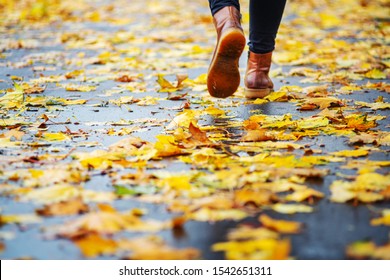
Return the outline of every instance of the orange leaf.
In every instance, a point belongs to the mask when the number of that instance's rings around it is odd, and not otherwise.
[[[192,137],[191,137],[192,139],[201,143],[206,144],[211,143],[211,142],[208,138],[206,132],[205,132],[201,130],[191,122],[189,126],[189,132],[191,133]]]
[[[113,240],[100,237],[98,234],[90,234],[85,237],[79,238],[74,241],[74,242],[80,249],[84,256],[92,258],[103,254],[112,254],[116,252],[117,248],[117,242]]]
[[[274,138],[270,136],[266,135],[266,130],[262,129],[257,129],[259,130],[249,130],[246,135],[241,138],[241,141],[248,142],[258,142],[263,141],[274,140]]]
[[[115,81],[120,82],[127,83],[132,82],[137,78],[126,75],[122,75],[124,76],[121,76],[115,79]]]
[[[270,204],[273,199],[276,198],[271,191],[267,190],[260,190],[243,189],[235,191],[234,196],[235,202],[240,205],[245,205],[249,203],[253,203],[258,206]]]

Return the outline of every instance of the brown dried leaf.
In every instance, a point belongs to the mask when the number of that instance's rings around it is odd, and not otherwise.
[[[199,127],[196,126],[191,122],[189,126],[189,132],[191,133],[191,137],[190,140],[193,140],[202,144],[210,144],[211,142],[208,138],[206,132],[202,131]]]
[[[115,79],[115,81],[125,83],[127,83],[135,81],[137,78],[132,76],[124,75],[121,76]]]
[[[72,215],[84,213],[89,211],[89,209],[88,205],[84,203],[80,196],[75,198],[70,200],[69,200],[51,204],[50,205],[46,205],[42,208],[36,210],[36,213],[42,216],[55,216]]]

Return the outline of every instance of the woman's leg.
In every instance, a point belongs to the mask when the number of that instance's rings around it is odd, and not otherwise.
[[[239,0],[209,0],[209,4],[211,12],[213,16],[221,9],[228,6],[232,6],[234,7],[239,11],[240,11],[240,7]]]
[[[232,95],[237,89],[240,83],[239,59],[245,47],[245,38],[243,30],[240,23],[241,17],[239,9],[239,0],[210,0],[210,6],[213,16],[213,20],[217,34],[217,44],[208,70],[207,81],[208,90],[211,96],[221,98],[225,98]]]
[[[249,10],[250,14],[250,18],[249,47],[251,52],[263,54],[270,52],[274,50],[275,46],[275,40],[279,27],[282,17],[286,1],[287,0],[251,0]]]
[[[286,0],[250,0],[250,18],[249,51],[247,67],[245,78],[245,96],[248,98],[262,98],[266,96],[272,91],[274,86],[273,83],[269,77],[269,71],[271,66],[272,56],[272,52],[275,47],[275,41],[286,2]]]

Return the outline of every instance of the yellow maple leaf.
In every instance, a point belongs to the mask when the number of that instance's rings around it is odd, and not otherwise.
[[[275,54],[273,58],[274,61],[279,64],[287,64],[295,61],[301,58],[303,54],[302,53],[301,51],[280,51],[276,53]]]
[[[386,73],[385,73],[380,70],[375,68],[371,70],[366,73],[365,72],[365,77],[369,78],[370,79],[386,79]]]
[[[41,218],[34,214],[12,214],[4,215],[0,214],[0,225],[12,223],[21,224],[39,223],[43,220]]]
[[[376,125],[375,120],[369,120],[366,115],[363,115],[353,114],[346,117],[347,121],[347,127],[355,129],[359,131],[366,131],[370,128],[376,127]]]
[[[330,200],[334,202],[343,203],[348,201],[351,200],[356,197],[356,194],[352,191],[350,190],[351,186],[351,183],[338,180],[336,180],[331,184],[330,189],[332,194]]]
[[[371,241],[357,241],[347,246],[346,253],[349,258],[358,259],[363,259],[384,260],[390,260],[390,243],[385,244],[382,246],[378,246],[374,243]]]
[[[365,102],[360,102],[356,101],[355,104],[363,107],[367,107],[372,109],[375,110],[379,110],[390,109],[390,103],[382,102],[369,103]]]
[[[292,234],[299,233],[301,229],[302,225],[300,222],[281,220],[272,219],[272,218],[264,214],[263,214],[259,217],[259,221],[266,227],[276,231],[280,233],[288,234]]]
[[[309,98],[304,101],[303,105],[314,105],[318,107],[316,108],[323,109],[331,107],[340,107],[344,106],[344,103],[340,100],[334,97],[315,97],[313,98]]]
[[[90,92],[96,90],[96,86],[84,85],[83,85],[68,84],[64,86],[67,92],[68,91],[86,92]]]
[[[92,233],[86,236],[75,239],[74,242],[79,248],[84,256],[91,258],[101,255],[114,254],[118,249],[118,242],[110,239],[104,238],[97,234]]]
[[[43,133],[43,139],[49,141],[68,141],[72,139],[67,135],[61,132],[53,133],[52,133],[47,132]]]
[[[65,105],[81,105],[86,103],[87,101],[88,100],[80,99],[71,100],[69,99],[59,99],[59,101],[63,103]]]
[[[177,190],[187,190],[191,189],[191,183],[190,183],[192,176],[191,174],[175,174],[168,176],[160,177],[158,181],[156,181],[157,186],[161,187],[162,188],[167,188]]]
[[[155,143],[154,147],[156,151],[156,157],[168,157],[177,155],[181,155],[186,153],[183,149],[179,148],[175,143],[175,141],[174,136],[170,135],[157,135],[156,138],[157,138],[157,142]]]
[[[276,239],[279,237],[279,233],[264,227],[253,227],[246,225],[239,225],[238,227],[233,229],[229,231],[227,236],[229,241],[230,240],[239,240],[258,239]]]
[[[210,106],[203,110],[203,111],[205,114],[221,116],[225,115],[225,111],[221,109],[211,106]]]
[[[185,216],[189,219],[190,219],[198,221],[208,221],[213,222],[225,220],[240,220],[246,217],[247,217],[247,213],[241,210],[235,209],[216,209],[202,208]]]
[[[370,203],[382,200],[384,199],[384,196],[381,194],[373,192],[365,191],[359,191],[357,192],[356,193],[356,199],[364,203]]]
[[[99,192],[85,189],[68,184],[64,183],[65,184],[58,184],[53,186],[35,189],[30,190],[20,197],[20,200],[25,201],[33,201],[38,203],[47,204],[56,203],[73,199],[80,197],[85,201],[92,202],[109,202],[115,199],[115,195],[111,192]]]
[[[296,127],[299,129],[303,130],[308,129],[312,129],[320,127],[328,126],[329,125],[329,121],[328,118],[324,117],[311,117],[313,118],[308,118],[300,120],[296,122]]]
[[[174,85],[164,78],[164,75],[160,74],[158,74],[157,78],[157,82],[160,86],[160,88],[159,92],[174,92],[182,89],[183,87],[183,81],[187,79],[189,77],[185,74],[177,74],[176,77],[177,81],[176,85]]]
[[[269,101],[265,99],[261,98],[256,98],[255,100],[251,101],[247,101],[248,103],[251,102],[251,104],[259,105],[261,104],[268,103]]]
[[[158,100],[159,102],[160,98],[158,98],[150,96],[145,96],[147,97],[140,98],[140,99],[137,103],[138,106],[147,106],[154,105],[158,104]]]
[[[13,118],[6,118],[8,119],[2,118],[0,120],[0,127],[5,127],[23,125],[29,124],[29,122],[28,122],[23,118],[11,117]]]
[[[385,176],[380,174],[374,173],[365,173],[359,175],[353,182],[349,182],[337,180],[332,183],[330,187],[331,193],[331,201],[341,203],[346,202],[350,200],[355,199],[362,202],[367,203],[373,202],[384,199],[384,195],[379,192],[384,191],[389,185],[389,176]]]
[[[272,202],[272,200],[276,198],[276,197],[270,190],[262,189],[257,190],[247,189],[242,189],[234,192],[234,200],[237,205],[243,205],[243,206],[251,203],[257,205],[257,206],[268,205]]]
[[[173,130],[179,127],[189,128],[190,123],[194,122],[196,125],[197,121],[197,117],[202,113],[199,111],[191,110],[187,109],[182,112],[174,117],[174,119],[166,126],[166,130]]]
[[[72,79],[77,77],[83,74],[84,74],[85,71],[81,69],[82,70],[74,70],[65,74],[66,79]]]
[[[383,175],[378,173],[374,173],[370,172],[372,173],[367,173],[361,174],[357,177],[354,183],[354,189],[359,190],[367,190],[378,191],[383,190],[387,187],[390,186],[390,176],[388,175]]]
[[[341,18],[335,15],[327,13],[320,13],[319,16],[321,24],[325,29],[330,28],[339,27],[342,22]]]
[[[271,206],[271,209],[277,212],[285,214],[305,213],[308,213],[313,212],[313,208],[309,206],[301,204],[286,204],[278,203]]]
[[[262,239],[257,239],[241,241],[232,241],[217,243],[212,246],[212,251],[225,251],[226,258],[230,260],[278,260],[287,259],[290,251],[291,247],[289,240],[285,239],[279,240],[271,238],[266,238]]]
[[[15,89],[13,91],[9,91],[4,94],[6,95],[1,96],[0,99],[0,108],[9,109],[14,109],[19,108],[23,105],[24,99],[24,92],[22,86],[15,83],[14,85]]]
[[[375,250],[376,246],[373,242],[369,241],[365,242],[356,242],[349,245],[348,246],[346,250],[347,255],[354,258],[361,259],[366,258],[372,255]]]
[[[301,202],[309,199],[314,197],[315,198],[320,198],[324,197],[324,194],[321,192],[317,191],[313,189],[307,188],[308,189],[301,190],[297,190],[290,194],[285,197],[286,200],[289,201]]]
[[[264,99],[265,99],[272,102],[277,101],[277,102],[288,101],[287,92],[281,91],[275,91],[265,97]],[[257,104],[256,102],[255,104]]]
[[[24,142],[18,141],[14,141],[9,138],[0,138],[0,147],[4,148],[7,147],[7,148],[10,147],[15,147],[19,146]]]
[[[357,150],[346,150],[335,152],[330,153],[335,156],[344,157],[360,157],[367,156],[369,152],[366,150],[361,149]]]

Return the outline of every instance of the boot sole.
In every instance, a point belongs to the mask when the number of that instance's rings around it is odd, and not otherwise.
[[[239,60],[245,46],[245,37],[243,32],[237,28],[231,28],[222,35],[216,48],[215,54],[208,71],[207,84],[208,90],[211,96],[219,98],[225,98],[234,94],[240,84],[240,75],[238,65]]]
[[[246,98],[250,99],[263,98],[270,94],[273,90],[269,88],[263,89],[255,89],[245,88],[244,90],[244,94]]]

